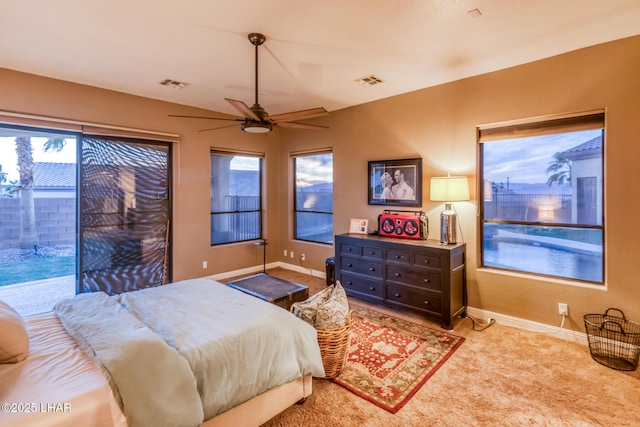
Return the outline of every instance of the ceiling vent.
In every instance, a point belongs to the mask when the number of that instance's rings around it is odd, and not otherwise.
[[[364,77],[354,80],[361,85],[366,86],[373,86],[381,83],[384,81],[379,78],[373,75],[368,76]]]
[[[482,15],[481,11],[477,8],[470,10],[467,12],[469,16],[474,18]]]
[[[164,86],[170,87],[178,89],[182,89],[190,85],[189,84],[189,83],[182,82],[170,79],[165,79],[158,84],[160,84]]]

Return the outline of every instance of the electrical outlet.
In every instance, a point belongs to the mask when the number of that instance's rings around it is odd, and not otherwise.
[[[202,262],[202,268],[204,269],[208,268],[208,263],[206,260]]]
[[[292,250],[290,253],[290,257],[293,258],[294,258],[294,253]]]
[[[305,254],[301,254],[300,256],[300,260],[303,261],[307,260],[306,259]]]
[[[564,303],[558,303],[558,313],[561,315],[568,315],[568,304]]]
[[[283,251],[283,255],[286,257],[288,255],[288,251],[286,249]]]

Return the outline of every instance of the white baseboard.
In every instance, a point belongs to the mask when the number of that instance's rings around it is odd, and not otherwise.
[[[324,279],[326,278],[326,272],[305,268],[301,266],[285,263],[279,261],[277,262],[266,264],[266,269],[270,269],[278,267],[297,272],[311,275],[312,277],[316,277]],[[214,280],[221,280],[242,275],[259,273],[263,272],[263,265],[243,269],[207,276],[205,277]]]
[[[494,319],[496,323],[529,331],[542,333],[569,341],[578,343],[582,345],[588,345],[587,334],[567,329],[553,326],[502,314],[472,307],[467,307],[467,313],[474,318],[483,320]]]
[[[486,321],[493,318],[497,323],[529,331],[542,333],[569,341],[576,342],[583,345],[588,345],[587,337],[585,333],[578,332],[571,330],[531,321],[469,306],[467,309],[467,313],[474,318]],[[305,268],[301,266],[278,261],[266,265],[267,269],[278,267],[324,279],[326,278],[326,272]],[[242,275],[259,273],[263,271],[262,265],[208,276],[206,277],[213,280],[221,280]]]

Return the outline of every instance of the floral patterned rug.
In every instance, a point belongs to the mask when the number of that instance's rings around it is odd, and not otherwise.
[[[353,393],[392,413],[397,413],[409,400],[446,361],[463,342],[465,338],[393,317],[371,310],[359,307],[353,307],[353,320],[350,332],[351,336],[348,360],[342,373],[332,380]]]

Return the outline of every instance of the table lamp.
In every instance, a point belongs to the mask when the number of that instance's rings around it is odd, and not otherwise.
[[[441,225],[440,232],[440,241],[442,245],[458,243],[456,234],[457,228],[457,214],[450,202],[470,200],[468,181],[467,176],[452,176],[448,175],[447,177],[432,177],[430,183],[430,201],[445,201],[445,209],[440,216]]]

